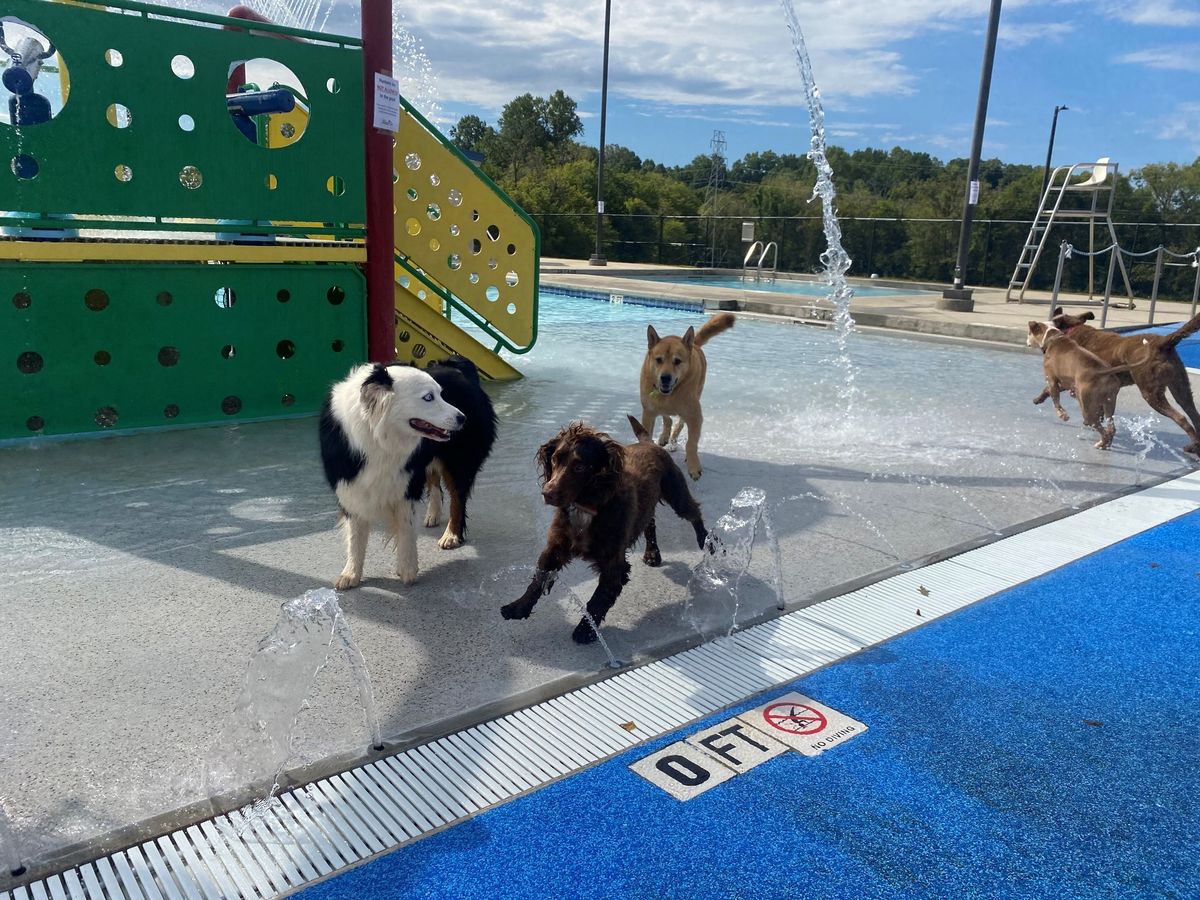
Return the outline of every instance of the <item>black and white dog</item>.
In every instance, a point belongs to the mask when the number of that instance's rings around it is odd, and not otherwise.
[[[442,483],[448,493],[450,510],[446,528],[438,543],[442,549],[455,549],[463,543],[466,521],[466,505],[478,473],[491,452],[497,434],[497,420],[491,401],[481,386],[477,369],[469,359],[455,355],[442,362],[431,364],[426,370],[442,388],[442,398],[465,414],[466,420],[461,429],[445,442],[423,440],[409,466],[412,472],[407,493],[410,500],[419,502],[426,486],[429,492],[429,502],[424,523],[429,529],[438,525],[442,509]]]
[[[321,413],[319,429],[321,454],[327,480],[337,496],[346,537],[347,555],[345,566],[333,585],[341,591],[361,584],[368,537],[373,523],[383,523],[395,541],[396,575],[403,584],[411,584],[417,578],[418,566],[414,518],[416,501],[410,495],[410,482],[414,476],[424,480],[427,462],[417,453],[426,442],[446,443],[465,425],[466,415],[442,397],[443,387],[428,373],[407,365],[362,364],[351,371],[347,378],[333,386]]]

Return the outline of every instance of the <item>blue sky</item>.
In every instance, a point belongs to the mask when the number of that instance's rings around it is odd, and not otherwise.
[[[1053,107],[1062,103],[1053,162],[1079,162],[1109,155],[1127,171],[1150,162],[1193,162],[1200,152],[1200,0],[1008,0],[1004,3],[983,156],[1041,165],[1045,158]],[[707,153],[714,130],[724,131],[730,160],[755,150],[802,153],[807,149],[807,114],[782,10],[773,0],[613,0],[607,140],[669,165]],[[849,148],[901,146],[947,159],[969,154],[989,0],[794,0],[826,108],[828,141]],[[393,1],[404,29],[396,66],[406,95],[447,129],[461,114],[474,113],[494,123],[504,103],[525,91],[544,96],[560,88],[578,101],[589,144],[598,139],[604,0],[499,0],[474,6],[457,0]],[[359,33],[358,0],[321,0],[316,7],[330,30]],[[259,0],[257,6],[280,8],[281,0]]]

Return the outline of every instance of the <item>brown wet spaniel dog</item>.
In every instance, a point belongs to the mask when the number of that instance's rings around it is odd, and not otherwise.
[[[656,505],[664,501],[679,516],[692,524],[698,545],[703,549],[707,533],[697,501],[690,494],[683,474],[665,450],[654,444],[640,422],[629,416],[638,442],[624,446],[583,423],[572,423],[539,448],[536,458],[541,472],[543,501],[557,508],[533,578],[522,597],[500,609],[505,619],[527,619],[540,597],[549,592],[560,570],[576,557],[589,561],[600,582],[585,608],[599,626],[629,579],[628,549],[644,534],[646,543],[643,559],[648,566],[661,565],[654,518]],[[586,618],[580,619],[572,638],[580,644],[592,643],[597,636]]]

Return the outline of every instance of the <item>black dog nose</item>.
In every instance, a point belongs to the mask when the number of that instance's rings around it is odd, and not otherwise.
[[[664,387],[671,385],[671,380],[669,376],[662,376],[660,379],[661,383]]]
[[[456,417],[456,424],[459,428],[464,424],[466,420],[466,416],[460,412]]]

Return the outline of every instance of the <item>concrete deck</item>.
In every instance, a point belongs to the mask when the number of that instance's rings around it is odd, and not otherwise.
[[[194,815],[213,788],[212,769],[230,769],[224,735],[253,649],[275,623],[281,602],[331,581],[342,565],[333,501],[320,473],[312,419],[0,447],[0,659],[0,731],[5,749],[0,807],[11,821],[20,858],[33,872]],[[1111,453],[1095,451],[1074,420],[1066,426],[1029,402],[1041,384],[1036,353],[959,343],[925,343],[867,334],[855,337],[860,397],[847,415],[825,363],[832,343],[829,331],[747,319],[711,345],[702,459],[707,470],[696,489],[711,524],[744,485],[760,486],[771,501],[782,550],[786,599],[793,608],[886,570],[1185,469],[1182,433],[1160,420],[1154,446],[1139,447],[1122,430]],[[577,322],[545,327],[536,351],[516,361],[528,378],[491,388],[501,420],[501,438],[475,490],[467,547],[439,552],[433,531],[420,537],[421,580],[405,589],[390,575],[389,554],[376,538],[369,548],[365,585],[343,596],[343,606],[373,676],[384,736],[391,747],[418,741],[594,677],[606,663],[601,648],[574,646],[568,635],[578,616],[564,588],[587,598],[594,581],[576,564],[528,622],[503,622],[497,608],[521,592],[550,519],[537,494],[533,450],[571,418],[586,418],[627,440],[624,412],[636,410],[636,376],[648,321],[673,334],[698,320],[696,314],[598,304]],[[718,598],[701,598],[691,617],[682,612],[696,551],[687,526],[665,513],[658,522],[665,566],[652,571],[636,561],[631,581],[604,626],[615,653],[627,662],[728,630],[735,610]],[[317,774],[368,754],[368,736],[343,660],[334,656],[298,720],[290,769]],[[768,554],[757,551],[736,612],[739,623],[774,614]],[[272,772],[244,770],[216,785],[232,802],[246,800]],[[1135,392],[1125,391],[1117,411],[1128,418],[1149,413]]]

